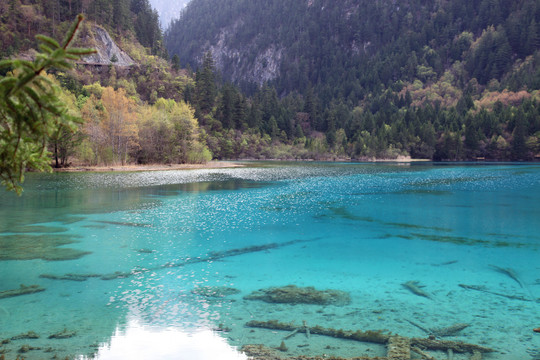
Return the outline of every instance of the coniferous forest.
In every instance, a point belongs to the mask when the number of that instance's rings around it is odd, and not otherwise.
[[[49,150],[56,166],[66,166],[72,162],[93,165],[127,163],[170,163],[203,162],[213,159],[281,159],[362,160],[407,157],[437,160],[536,160],[540,153],[540,0],[501,1],[497,0],[436,2],[416,0],[401,1],[259,0],[192,0],[164,33],[160,29],[158,15],[148,0],[11,0],[0,3],[0,58],[28,56],[37,45],[34,38],[37,33],[61,38],[78,12],[87,16],[79,38],[82,46],[92,46],[95,25],[108,31],[115,43],[133,59],[131,66],[120,66],[113,57],[105,67],[79,62],[72,71],[53,71],[48,76],[63,90],[61,95],[73,116],[80,118],[77,129],[61,129],[49,138]]]
[[[540,122],[538,105],[540,81],[539,60],[540,2],[535,0],[509,2],[498,0],[433,2],[429,1],[331,1],[327,0],[219,1],[200,0],[191,2],[181,16],[165,33],[169,54],[177,54],[186,66],[198,67],[207,51],[212,51],[224,79],[235,83],[250,96],[250,111],[244,121],[236,118],[236,129],[254,129],[284,143],[298,142],[308,154],[322,153],[351,158],[394,158],[401,155],[438,160],[492,159],[503,160],[532,160],[539,151]],[[225,88],[215,113],[215,119],[230,128],[227,112],[218,111],[230,96]]]

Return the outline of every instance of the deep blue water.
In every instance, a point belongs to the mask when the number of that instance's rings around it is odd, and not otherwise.
[[[532,164],[387,164],[255,163],[247,168],[133,173],[30,174],[22,197],[0,193],[0,292],[30,285],[41,285],[46,291],[0,299],[0,342],[34,330],[40,339],[16,339],[0,347],[8,359],[15,359],[23,344],[39,349],[23,353],[26,359],[73,358],[121,359],[244,359],[237,349],[249,343],[278,347],[288,332],[245,327],[250,320],[271,321],[348,330],[379,330],[410,337],[427,337],[432,330],[463,323],[469,326],[444,340],[462,341],[495,349],[485,359],[540,359],[540,336],[531,330],[540,327],[540,166]],[[385,356],[385,346],[299,333],[285,341],[289,351],[281,355]],[[255,290],[288,285],[340,290],[351,294],[349,305],[273,304],[243,298]],[[231,288],[231,294],[221,297],[203,296],[201,290]],[[415,280],[428,297],[417,295],[402,285]],[[62,249],[77,249],[77,259],[58,260],[73,253]],[[62,331],[73,336],[63,339],[47,338]],[[13,260],[22,254],[32,253],[34,258]],[[445,359],[444,353],[431,353]],[[469,358],[456,354],[455,359]]]

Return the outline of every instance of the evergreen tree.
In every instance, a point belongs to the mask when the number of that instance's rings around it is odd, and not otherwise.
[[[180,68],[180,59],[178,55],[176,54],[175,53],[171,59],[172,66],[174,70],[178,71]]]
[[[527,41],[525,47],[527,54],[530,54],[539,49],[540,49],[540,36],[538,32],[538,29],[537,24],[534,18],[533,18],[528,28],[527,35]]]
[[[49,163],[49,155],[46,150],[48,138],[61,128],[73,128],[79,120],[68,114],[64,104],[60,101],[58,96],[60,89],[44,76],[45,71],[54,68],[69,70],[72,66],[66,59],[80,59],[81,56],[91,54],[94,50],[70,48],[83,19],[80,15],[68,32],[65,39],[61,45],[53,39],[45,36],[39,36],[41,52],[33,62],[22,60],[5,60],[0,63],[0,68],[13,68],[14,72],[4,77],[0,83],[0,176],[3,184],[9,190],[13,190],[20,194],[22,190],[21,184],[24,180],[24,174],[27,168],[42,171],[51,169]]]
[[[214,61],[211,52],[207,52],[204,57],[202,67],[197,72],[195,77],[196,85],[196,98],[199,111],[203,114],[207,114],[211,112],[215,104],[215,100],[217,91],[216,87],[215,70]]]
[[[113,22],[117,29],[127,29],[130,27],[129,0],[116,0],[112,2],[113,8]]]
[[[228,129],[235,128],[234,109],[234,94],[231,85],[226,85],[221,92],[221,99],[219,108],[218,112],[219,116],[218,118],[221,122],[223,126]]]
[[[245,100],[239,92],[235,91],[234,107],[233,111],[235,123],[235,127],[237,128],[241,128],[245,126],[246,118],[246,105],[247,107]]]
[[[527,157],[526,139],[527,129],[527,125],[524,112],[520,109],[516,115],[515,120],[515,125],[513,133],[512,150],[512,155],[515,160],[525,160]]]

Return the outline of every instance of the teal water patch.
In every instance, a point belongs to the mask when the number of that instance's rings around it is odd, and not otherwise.
[[[186,354],[198,359],[216,359],[215,347],[223,359],[245,359],[238,349],[249,344],[263,344],[285,356],[385,357],[390,333],[412,338],[436,337],[452,342],[463,342],[495,351],[484,356],[490,359],[528,359],[540,345],[540,339],[533,333],[540,305],[538,250],[540,243],[540,165],[452,166],[375,164],[265,163],[263,167],[150,173],[30,175],[22,198],[0,193],[0,244],[9,244],[20,257],[7,259],[4,251],[0,252],[0,294],[21,294],[0,299],[0,340],[16,338],[0,345],[0,352],[11,358],[24,354],[24,358],[114,359],[123,354],[144,354],[147,359],[162,354],[174,359]],[[444,359],[448,353],[424,347],[428,355]],[[68,251],[85,255],[62,259],[54,255]],[[321,301],[336,294],[347,301]],[[473,356],[454,353],[457,359]],[[38,338],[20,337],[33,332]]]

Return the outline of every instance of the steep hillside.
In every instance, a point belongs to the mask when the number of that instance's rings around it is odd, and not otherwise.
[[[4,62],[0,72],[0,79],[12,79],[24,68],[31,66],[42,67],[40,61],[51,53],[50,47],[56,48],[55,41],[61,42],[79,11],[83,13],[85,20],[77,26],[78,34],[73,42],[74,46],[93,48],[97,53],[76,60],[72,67],[59,63],[42,74],[51,89],[45,101],[60,104],[53,117],[69,119],[69,126],[60,125],[56,119],[50,119],[44,139],[51,155],[54,167],[63,167],[71,164],[94,165],[106,165],[132,163],[170,163],[203,162],[212,158],[203,138],[199,139],[199,126],[192,106],[184,101],[184,94],[193,88],[193,80],[190,73],[166,61],[157,14],[152,8],[148,0],[73,0],[69,1],[51,0],[11,0],[0,2],[0,58],[23,58],[30,62]],[[36,47],[35,34],[45,34],[52,39],[41,38],[40,46]]]
[[[389,0],[191,0],[179,20],[174,21],[165,33],[165,43],[170,54],[178,56],[181,64],[200,69],[205,54],[211,54],[217,70],[225,80],[229,80],[254,97],[255,104],[264,108],[262,117],[247,123],[261,123],[263,132],[281,134],[281,138],[293,139],[301,134],[307,136],[306,146],[313,147],[313,141],[329,151],[357,158],[374,157],[394,157],[400,154],[437,159],[531,159],[540,152],[540,119],[538,113],[540,79],[540,0],[505,1],[501,0],[399,1]]]
[[[166,33],[166,44],[170,54],[178,54],[183,62],[197,67],[206,51],[212,51],[217,67],[227,77],[236,82],[252,82],[258,84],[274,79],[279,92],[306,88],[308,84],[330,84],[331,88],[344,88],[348,97],[353,90],[357,98],[381,85],[390,86],[399,81],[432,80],[440,76],[457,62],[464,64],[468,79],[475,77],[481,84],[486,84],[492,79],[502,80],[511,69],[514,62],[533,54],[540,47],[540,2],[533,0],[508,1],[496,0],[471,1],[457,0],[440,2],[413,0],[403,1],[384,0],[378,1],[358,0],[251,0],[192,0],[181,18],[173,23]],[[540,84],[536,79],[527,86],[537,88]]]
[[[95,24],[90,25],[87,29],[81,39],[85,46],[96,50],[95,54],[85,57],[84,61],[89,64],[104,65],[131,66],[135,64],[134,60],[129,55],[119,48],[110,35],[105,29]]]
[[[165,56],[162,34],[157,13],[152,9],[148,0],[72,0],[68,1],[52,0],[12,0],[8,1],[0,1],[0,58],[8,57],[36,46],[35,34],[43,34],[55,37],[62,37],[77,14],[82,13],[92,22],[107,30],[116,41],[125,41],[140,44],[150,50],[153,55]]]
[[[112,85],[126,88],[130,95],[139,97],[142,101],[155,100],[159,97],[181,99],[180,89],[186,81],[177,81],[171,67],[164,58],[167,54],[163,46],[163,37],[159,24],[158,16],[148,0],[73,0],[69,1],[51,0],[14,0],[0,3],[0,59],[26,54],[28,50],[36,48],[35,34],[43,34],[61,40],[77,13],[82,13],[86,19],[83,23],[75,45],[97,49],[97,53],[83,59],[74,71],[67,73],[62,72],[55,74],[63,86],[79,95],[83,87],[95,83],[106,86]],[[179,69],[173,70],[176,74]]]
[[[101,47],[101,56],[77,65],[77,71],[53,74],[62,87],[77,99],[72,102],[86,122],[83,131],[86,139],[77,147],[81,157],[89,163],[194,161],[200,153],[206,158],[319,159],[361,159],[410,157],[437,160],[540,160],[540,0],[427,1],[423,0],[192,0],[167,30],[164,45],[157,14],[148,0],[12,0],[0,4],[0,57],[8,57],[35,46],[33,36],[40,32],[60,38],[76,13],[84,12],[88,19],[80,37],[83,46]],[[114,119],[127,119],[120,134],[127,137],[121,153],[114,142],[102,142],[116,130],[107,123],[114,107],[124,108],[126,113]],[[167,152],[160,148],[160,139],[169,134]],[[167,49],[172,62],[166,61]],[[131,56],[128,60],[119,49]]]

